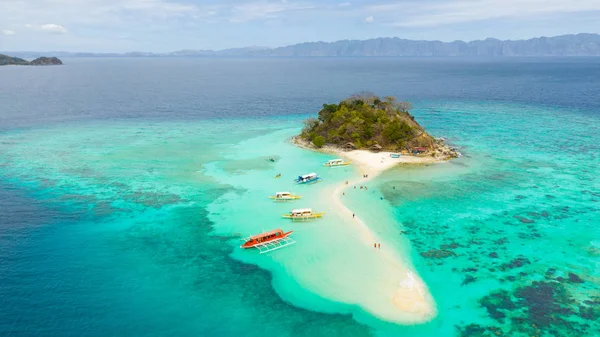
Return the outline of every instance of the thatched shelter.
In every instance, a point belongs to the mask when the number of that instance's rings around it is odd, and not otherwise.
[[[382,146],[378,144],[373,144],[375,145],[371,146],[371,151],[378,152],[382,150],[383,148]]]
[[[352,150],[356,149],[356,145],[354,143],[350,142],[347,143],[342,147],[347,150]]]

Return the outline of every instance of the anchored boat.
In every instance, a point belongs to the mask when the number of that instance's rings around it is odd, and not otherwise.
[[[282,217],[285,218],[294,220],[303,221],[321,218],[325,213],[323,212],[319,212],[321,213],[313,212],[311,208],[306,208],[304,209],[295,209],[291,211],[291,212],[287,214],[283,214]]]
[[[351,164],[351,161],[345,161],[342,159],[341,159],[337,158],[339,159],[334,159],[327,161],[324,165],[325,167],[329,167],[344,166]]]
[[[274,230],[255,235],[242,239],[245,243],[239,247],[244,249],[253,248],[257,248],[261,254],[269,252],[296,243],[290,236],[293,231],[285,232],[281,229]]]
[[[298,176],[294,181],[299,184],[304,184],[315,183],[322,179],[315,173],[313,173],[315,172],[307,174]]]
[[[294,195],[290,194],[292,193],[287,191],[285,192],[278,192],[274,195],[276,196],[268,196],[275,201],[291,201],[296,200],[301,198],[301,196]]]

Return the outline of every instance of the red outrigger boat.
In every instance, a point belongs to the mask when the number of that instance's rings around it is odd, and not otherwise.
[[[289,235],[294,231],[285,232],[281,229],[274,230],[251,236],[247,238],[242,239],[245,243],[240,247],[245,249],[250,248],[256,248],[262,253],[266,253],[292,244],[296,242]]]

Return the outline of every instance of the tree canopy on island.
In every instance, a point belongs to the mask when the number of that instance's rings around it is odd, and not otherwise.
[[[385,149],[394,150],[409,149],[416,146],[425,147],[431,147],[434,143],[434,139],[426,133],[409,112],[412,107],[411,103],[398,101],[393,97],[389,96],[382,99],[372,93],[362,93],[351,96],[337,104],[324,104],[322,110],[318,114],[318,118],[310,118],[305,121],[301,137],[311,142],[318,148],[328,144],[343,146],[348,143],[352,143],[357,148],[364,148],[378,145]]]

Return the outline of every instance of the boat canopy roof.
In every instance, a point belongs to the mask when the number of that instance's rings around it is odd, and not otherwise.
[[[343,159],[337,158],[339,159],[333,159],[328,161],[328,163],[332,163],[343,162]]]
[[[250,239],[254,239],[259,238],[270,235],[278,233],[282,233],[283,232],[282,229],[277,229],[273,230],[266,232],[251,236]]]
[[[314,172],[307,174],[301,176],[301,178],[305,179],[306,178],[315,177],[318,175]]]
[[[296,209],[292,210],[292,213],[312,213],[312,209],[308,208],[303,208],[305,209]]]
[[[276,192],[276,195],[289,195],[292,193],[288,191],[283,191],[285,192]]]

